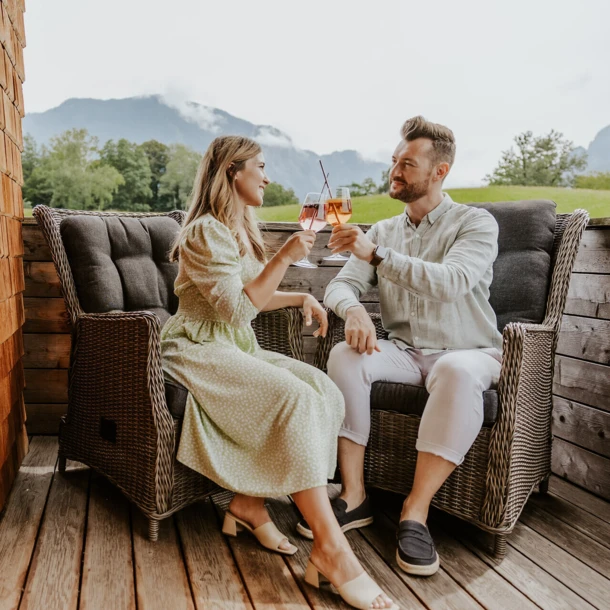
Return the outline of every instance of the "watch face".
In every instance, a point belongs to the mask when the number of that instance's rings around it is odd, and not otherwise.
[[[378,246],[375,253],[377,257],[383,259],[386,257],[387,253],[387,248],[386,248],[382,246]]]

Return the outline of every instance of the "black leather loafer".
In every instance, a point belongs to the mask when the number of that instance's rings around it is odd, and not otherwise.
[[[370,498],[367,496],[363,502],[357,507],[351,511],[347,511],[347,504],[342,498],[337,498],[331,503],[333,511],[343,532],[358,528],[364,527],[373,523],[373,518]],[[296,526],[297,532],[306,538],[313,539],[313,534],[309,526],[303,518]]]
[[[414,575],[429,576],[433,574],[438,570],[440,562],[431,536],[427,527],[416,521],[410,520],[404,520],[399,523],[399,528],[397,533],[398,545],[396,556],[397,562],[399,566],[404,572]]]

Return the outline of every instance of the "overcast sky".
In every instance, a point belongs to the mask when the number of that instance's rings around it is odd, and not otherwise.
[[[186,99],[218,108],[255,123],[272,125],[285,131],[297,146],[323,153],[350,147],[373,159],[388,160],[397,140],[403,120],[418,113],[452,128],[457,138],[458,156],[447,186],[479,184],[517,133],[528,129],[541,134],[554,128],[585,148],[600,129],[610,124],[610,2],[606,0],[443,0],[414,2],[410,0],[215,0],[27,0],[24,98],[27,112],[45,111],[72,97],[115,98],[161,93],[175,100]]]

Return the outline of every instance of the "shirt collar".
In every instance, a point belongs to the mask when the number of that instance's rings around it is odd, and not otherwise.
[[[453,203],[452,199],[447,193],[443,193],[443,198],[439,205],[437,206],[427,214],[428,221],[432,224],[443,214],[450,208]]]
[[[450,196],[446,193],[443,193],[443,198],[439,204],[425,216],[422,220],[427,219],[430,224],[433,225],[437,219],[449,209],[454,203]],[[406,206],[404,213],[406,221],[408,225],[415,229],[417,228],[412,222],[408,214]]]

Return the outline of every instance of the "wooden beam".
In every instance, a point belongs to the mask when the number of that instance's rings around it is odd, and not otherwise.
[[[559,476],[586,489],[603,498],[610,501],[610,460],[579,447],[561,439],[556,438],[553,443],[552,458],[552,471]]]
[[[610,367],[603,365],[575,359],[564,356],[556,356],[553,384],[553,393],[564,398],[572,399],[610,412]]]
[[[588,316],[607,320],[610,319],[610,275],[601,275],[574,273],[571,277],[564,313],[580,316]]]
[[[554,435],[579,446],[610,458],[610,413],[557,396],[553,396],[552,431]]]
[[[610,365],[610,320],[606,320],[568,315],[563,315],[557,350],[558,354],[569,356],[606,365]]]
[[[598,229],[585,231],[580,246],[575,262],[574,268],[574,272],[581,273],[599,273],[610,274],[610,228]]]

